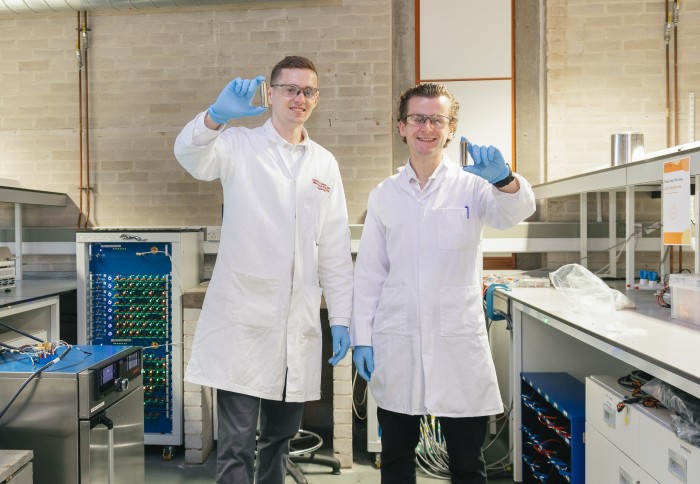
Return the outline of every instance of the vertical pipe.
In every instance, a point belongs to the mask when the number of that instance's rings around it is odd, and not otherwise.
[[[675,0],[674,4],[673,23],[673,53],[674,57],[673,61],[674,73],[673,77],[674,81],[673,107],[674,111],[674,145],[680,144],[679,136],[678,105],[678,30],[677,26],[678,22],[678,16],[679,0]]]
[[[670,33],[671,13],[669,10],[669,0],[665,0],[665,64],[666,86],[666,131],[667,139],[666,141],[667,147],[671,147],[670,101],[670,53],[669,49],[670,39]]]
[[[85,34],[84,66],[85,90],[85,128],[86,176],[86,186],[85,191],[87,204],[84,222],[84,228],[88,227],[90,212],[91,186],[90,185],[90,153],[89,142],[90,138],[89,123],[89,100],[88,57],[89,44],[87,41],[87,34],[89,30],[87,25],[88,21],[88,15],[87,11],[84,11],[84,20],[83,27]]]
[[[79,211],[77,223],[77,228],[80,229],[83,211],[83,160],[82,156],[83,152],[83,129],[82,118],[83,114],[82,101],[82,78],[80,54],[80,42],[81,38],[80,25],[80,12],[77,12],[77,33],[76,50],[78,57],[78,80],[79,112],[78,118],[79,124]]]

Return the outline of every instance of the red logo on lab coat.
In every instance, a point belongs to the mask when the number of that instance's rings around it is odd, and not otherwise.
[[[323,191],[328,192],[330,191],[330,187],[324,183],[316,179],[312,179],[312,183],[317,186],[318,189]]]

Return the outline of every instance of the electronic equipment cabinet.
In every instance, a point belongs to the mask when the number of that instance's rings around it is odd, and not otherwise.
[[[535,482],[584,484],[585,468],[584,460],[585,388],[583,384],[567,373],[522,373],[522,393],[521,397],[522,413],[523,482]]]
[[[182,296],[184,291],[199,284],[202,277],[203,255],[202,248],[203,234],[202,230],[101,229],[76,233],[76,257],[78,273],[78,340],[80,344],[115,345],[123,344],[143,347],[144,421],[144,443],[151,445],[178,446],[184,443],[183,418],[183,327]]]

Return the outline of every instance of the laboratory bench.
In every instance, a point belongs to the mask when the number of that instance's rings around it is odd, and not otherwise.
[[[25,484],[31,484],[33,481],[33,470],[32,465],[33,451],[29,450],[0,450],[0,483]]]
[[[700,399],[700,359],[696,356],[700,343],[700,326],[671,318],[671,310],[658,306],[653,290],[622,290],[636,305],[637,309],[626,309],[607,313],[597,312],[595,307],[579,310],[555,288],[516,288],[508,290],[501,288],[494,292],[494,308],[508,313],[513,322],[510,336],[507,387],[504,397],[513,402],[510,418],[511,444],[513,448],[514,480],[521,481],[523,474],[523,409],[520,403],[523,393],[523,375],[538,373],[567,373],[583,384],[593,375],[610,375],[621,377],[629,374],[634,370],[641,370]],[[668,455],[679,453],[687,457],[687,476],[700,476],[700,449],[685,442],[672,435],[666,435],[663,445],[667,445]],[[657,476],[655,480],[665,481]]]
[[[64,298],[64,306],[70,306],[66,303],[76,304],[73,295],[77,287],[76,279],[37,279],[35,280],[16,280],[16,286],[6,291],[0,292],[0,321],[17,328],[45,341],[56,341],[60,339],[67,339],[65,334],[71,329],[75,331],[75,321],[71,326],[69,321],[65,321],[65,326],[61,324],[61,299]],[[0,341],[13,346],[34,343],[27,338],[0,326]]]

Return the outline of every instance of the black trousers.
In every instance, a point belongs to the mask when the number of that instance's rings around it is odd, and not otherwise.
[[[416,482],[415,449],[419,441],[421,416],[403,414],[377,408],[378,423],[381,427],[381,484],[410,484]],[[444,436],[449,460],[449,467],[452,484],[483,484],[487,482],[482,447],[486,435],[488,416],[458,418],[440,417],[442,432]]]

